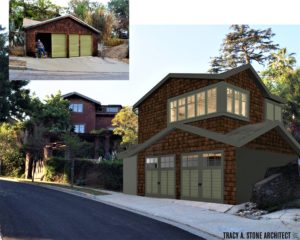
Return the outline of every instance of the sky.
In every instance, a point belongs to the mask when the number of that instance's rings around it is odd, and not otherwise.
[[[268,1],[254,0],[241,12],[241,5],[239,0],[229,0],[225,1],[219,0],[202,1],[196,0],[186,0],[184,5],[181,0],[154,0],[150,1],[142,0],[130,0],[130,81],[31,81],[28,88],[43,100],[46,96],[55,93],[60,89],[63,94],[76,91],[95,99],[104,104],[113,104],[132,105],[170,72],[195,73],[202,73],[208,70],[210,57],[216,56],[223,38],[228,31],[229,24],[234,23],[244,24],[249,23],[251,27],[260,28],[272,27],[275,34],[274,42],[279,43],[281,47],[287,47],[288,51],[296,53],[298,63],[300,67],[300,28],[299,1],[289,0],[281,1],[273,0],[271,5]],[[1,0],[0,23],[7,22],[8,8],[8,0]],[[66,7],[68,0],[52,0],[53,2]],[[98,1],[106,4],[109,0]],[[260,70],[258,66],[254,65],[255,69]],[[261,23],[268,24],[270,25],[261,25]]]

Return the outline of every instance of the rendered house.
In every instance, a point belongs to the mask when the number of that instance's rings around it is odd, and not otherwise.
[[[271,95],[251,65],[245,65],[220,74],[169,74],[135,104],[134,108],[138,110],[139,120],[139,144],[131,149],[121,154],[124,162],[124,192],[130,194],[136,194],[144,196],[150,196],[236,204],[250,200],[253,185],[258,181],[263,179],[265,173],[268,168],[287,164],[292,161],[296,161],[300,153],[300,146],[283,126],[281,108],[284,101],[278,97]]]
[[[108,157],[116,150],[117,144],[120,140],[118,136],[113,135],[112,131],[113,129],[111,122],[115,115],[121,110],[122,106],[120,105],[103,105],[99,102],[95,100],[76,92],[72,92],[64,95],[62,97],[70,101],[70,109],[72,110],[71,117],[71,121],[74,127],[74,131],[79,134],[80,137],[89,142],[93,142],[95,147],[94,150],[94,158],[97,158],[101,155]],[[100,130],[102,134],[96,134]]]
[[[23,25],[25,33],[26,44],[25,45],[26,51],[25,51],[28,56],[34,56],[36,51],[36,43],[39,38],[45,46],[45,51],[49,54],[47,55],[55,58],[64,57],[97,56],[98,42],[100,31],[87,24],[81,20],[71,15],[66,15],[50,19],[42,22],[25,19]]]

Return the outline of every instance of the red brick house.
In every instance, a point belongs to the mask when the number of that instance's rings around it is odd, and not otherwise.
[[[121,154],[124,162],[124,193],[150,196],[236,204],[250,200],[253,185],[264,177],[266,170],[271,167],[284,165],[292,161],[296,162],[300,152],[300,146],[285,128],[282,123],[282,110],[283,100],[269,92],[256,72],[251,65],[245,65],[220,74],[177,74],[170,73],[132,107],[138,110],[139,124],[138,145],[131,149]]]
[[[106,157],[111,155],[116,149],[117,144],[120,139],[112,133],[113,127],[111,122],[115,115],[121,110],[122,106],[120,105],[103,105],[98,101],[95,100],[76,92],[72,92],[64,95],[62,97],[70,101],[70,109],[72,110],[71,117],[71,121],[74,127],[74,132],[78,133],[80,137],[90,142],[94,142],[95,149],[94,158],[98,158],[100,154]],[[96,134],[100,132],[102,134]]]
[[[50,57],[68,57],[91,56],[97,56],[98,46],[98,42],[100,35],[100,31],[91,26],[79,19],[71,15],[66,15],[43,21],[42,22],[25,19],[23,26],[25,34],[26,44],[25,43],[26,55],[30,56],[34,56],[36,51],[36,43],[39,38],[45,46],[45,50]]]

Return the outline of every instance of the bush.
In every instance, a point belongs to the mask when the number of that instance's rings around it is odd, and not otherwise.
[[[48,181],[67,182],[68,182],[70,174],[70,162],[67,161],[63,158],[59,157],[51,157],[50,159],[46,161],[45,168],[45,180]]]
[[[24,156],[18,152],[12,152],[11,154],[2,159],[1,168],[1,174],[5,176],[17,177],[21,177],[25,170],[25,167]]]
[[[103,160],[99,165],[99,174],[98,178],[103,188],[110,190],[114,190],[121,191],[123,187],[123,162],[119,160],[115,160],[111,161]]]
[[[109,38],[105,40],[104,41],[104,45],[107,46],[112,47],[120,45],[124,43],[124,40],[116,38]]]

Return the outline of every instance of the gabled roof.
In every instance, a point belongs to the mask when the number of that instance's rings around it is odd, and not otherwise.
[[[290,146],[294,149],[296,153],[300,155],[300,145],[293,137],[284,127],[281,122],[277,121],[272,121],[268,120],[263,122],[255,124],[251,124],[240,127],[226,134],[217,133],[206,129],[196,127],[188,124],[176,123],[171,125],[166,128],[143,143],[138,145],[133,148],[126,151],[120,154],[121,158],[133,156],[134,155],[150,146],[165,136],[173,130],[177,129],[214,140],[223,143],[236,147],[241,147],[252,141],[273,129],[276,129],[278,132]]]
[[[61,97],[65,99],[70,97],[73,96],[77,96],[81,98],[85,99],[98,105],[102,105],[101,104],[100,102],[86,96],[77,92],[72,92],[70,93],[69,93],[62,95],[63,96]]]
[[[250,70],[253,74],[255,77],[258,86],[266,97],[272,100],[280,103],[284,103],[283,99],[270,93],[255,70],[250,63],[245,65],[241,66],[225,72],[216,74],[202,73],[198,74],[192,73],[170,73],[164,78],[147,93],[137,102],[133,105],[133,108],[138,108],[139,105],[145,100],[155,91],[166,82],[170,79],[196,79],[203,80],[201,79],[214,80],[224,80],[228,78],[246,70]]]
[[[25,30],[34,28],[50,23],[61,20],[66,18],[70,18],[74,20],[80,24],[86,27],[87,27],[93,31],[99,34],[100,32],[100,31],[93,27],[81,20],[72,15],[68,14],[68,15],[61,16],[47,20],[39,22],[34,23],[29,25],[30,26],[23,26]]]

